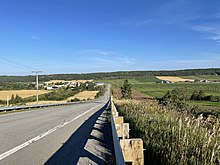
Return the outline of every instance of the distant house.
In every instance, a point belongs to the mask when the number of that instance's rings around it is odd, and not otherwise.
[[[54,86],[49,86],[45,89],[49,90],[53,90],[58,89],[58,87]]]
[[[96,86],[102,86],[106,84],[102,82],[98,82],[97,84],[96,82]]]

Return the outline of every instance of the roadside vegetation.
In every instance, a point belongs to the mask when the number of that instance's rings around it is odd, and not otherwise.
[[[205,117],[201,115],[196,118],[190,115],[185,111],[177,111],[176,106],[173,106],[173,108],[159,105],[157,101],[150,100],[146,102],[141,101],[129,100],[115,100],[115,102],[119,111],[131,125],[132,134],[142,138],[143,139],[146,151],[145,152],[145,160],[150,164],[166,164],[173,165],[180,164],[195,164],[212,165],[220,163],[220,121],[218,117],[212,116]]]
[[[121,115],[125,116],[125,121],[130,123],[132,137],[139,137],[143,139],[145,151],[145,159],[148,164],[165,164],[169,165],[182,164],[192,164],[215,165],[220,164],[220,99],[218,91],[220,90],[220,84],[216,83],[186,83],[164,84],[156,83],[155,79],[151,77],[147,83],[144,78],[138,79],[131,79],[133,89],[141,91],[146,90],[154,85],[158,87],[157,90],[151,88],[151,93],[163,90],[160,94],[160,97],[155,97],[147,99],[130,99],[123,97],[115,96],[119,94],[116,90],[120,90],[118,80],[115,83],[112,79],[113,85],[113,93],[116,99],[114,101]],[[124,85],[121,79],[121,93]],[[142,90],[139,90],[139,85],[143,86]],[[207,103],[212,104],[207,107]]]

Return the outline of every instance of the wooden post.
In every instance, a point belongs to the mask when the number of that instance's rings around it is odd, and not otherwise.
[[[129,139],[129,123],[123,123],[116,125],[116,129],[117,131],[118,137],[125,139]]]
[[[120,143],[122,150],[125,161],[126,162],[132,162],[132,165],[144,165],[144,161],[143,146],[143,140],[138,138],[136,139],[126,139],[120,140]]]

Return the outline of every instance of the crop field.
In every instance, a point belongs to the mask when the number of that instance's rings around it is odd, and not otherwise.
[[[149,97],[160,97],[164,96],[167,91],[172,89],[179,88],[184,89],[189,98],[193,92],[193,91],[198,90],[203,90],[205,94],[205,95],[220,96],[220,83],[216,82],[220,80],[220,76],[211,76],[207,75],[209,76],[199,76],[200,79],[203,80],[205,79],[211,81],[216,80],[212,83],[200,83],[182,82],[166,84],[157,83],[155,83],[160,81],[157,77],[153,76],[144,77],[140,77],[129,79],[129,83],[131,83],[132,87],[133,90],[138,91],[144,94]],[[111,79],[109,80],[99,80],[99,81],[112,84],[112,87],[118,90],[120,90],[120,88],[123,84],[124,80],[122,79]],[[190,102],[190,104],[200,105],[215,106],[219,107],[220,106],[220,102],[211,102],[207,101],[199,102],[201,101],[198,101],[194,102]],[[185,79],[198,79],[198,77],[192,76],[190,77],[182,77]],[[182,78],[181,76],[180,79]]]
[[[175,88],[180,88],[185,89],[186,93],[191,95],[194,90],[202,90],[204,91],[206,95],[220,96],[220,84],[210,83],[200,83],[196,84],[192,83],[183,83],[165,84],[159,84],[153,83],[151,84],[136,84],[134,85],[134,89],[138,90],[142,92],[147,95],[157,97],[161,97],[169,90],[171,90]]]
[[[171,76],[157,76],[155,77],[161,80],[165,80],[173,82],[186,82],[184,81],[194,82],[194,79],[188,79],[179,77]]]
[[[69,100],[76,99],[76,98],[80,100],[83,100],[94,99],[97,94],[99,91],[82,91],[84,92],[77,93],[77,94],[73,96],[68,98],[67,100]]]
[[[144,77],[132,79],[129,79],[129,83],[131,83],[133,88],[134,89],[139,91],[147,95],[148,96],[158,97],[162,97],[168,90],[171,90],[175,88],[182,88],[187,90],[185,91],[189,94],[190,94],[195,90],[204,90],[205,94],[207,95],[220,96],[220,83],[187,83],[183,82],[177,83],[165,84],[155,83],[159,81],[160,80],[153,76],[149,76],[151,77]],[[112,84],[113,88],[116,87],[121,87],[123,84],[124,79],[111,79],[109,80],[98,80],[103,82]],[[220,81],[220,77],[219,75],[219,79]]]
[[[190,79],[201,80],[208,80],[214,82],[220,82],[220,76],[208,75],[202,75],[198,76],[182,76],[182,78]]]
[[[30,97],[36,95],[36,90],[3,90],[5,91],[0,91],[0,100],[7,100],[7,95],[9,98],[10,99],[13,94],[15,96],[18,95],[21,97],[24,98]],[[42,90],[38,90],[38,94],[40,95],[42,94],[49,93],[52,91]]]

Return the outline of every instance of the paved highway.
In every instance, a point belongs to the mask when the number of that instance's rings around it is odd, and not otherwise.
[[[90,102],[57,107],[52,107],[10,114],[0,115],[0,164],[6,164],[15,165],[47,164],[103,164],[107,161],[105,159],[112,154],[111,144],[103,144],[106,142],[103,138],[108,131],[104,133],[102,130],[106,117],[104,111],[109,98],[109,90],[103,97],[98,100]],[[88,141],[91,136],[93,133],[92,140]]]

